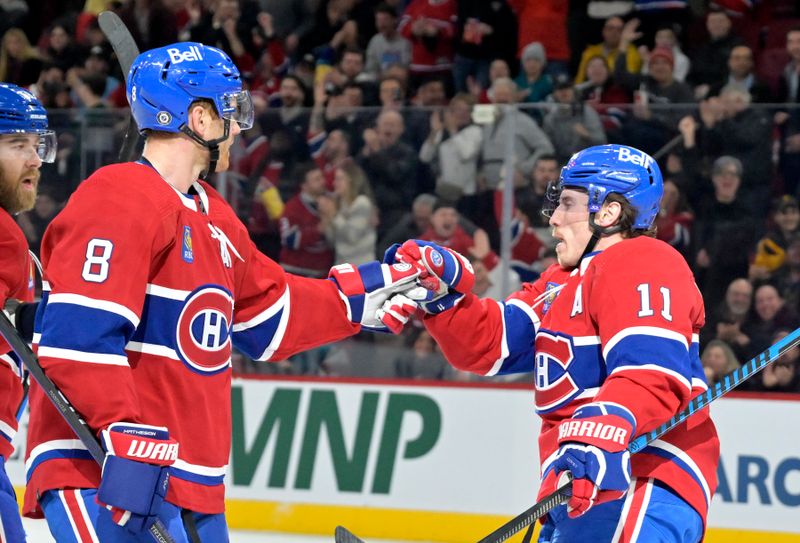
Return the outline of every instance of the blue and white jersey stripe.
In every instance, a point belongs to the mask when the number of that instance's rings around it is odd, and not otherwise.
[[[603,354],[609,375],[623,371],[634,371],[638,370],[657,371],[669,375],[684,385],[687,389],[691,389],[693,373],[689,350],[690,346],[683,335],[674,331],[662,328],[646,326],[624,328],[613,336],[603,347]]]
[[[533,309],[525,303],[516,299],[511,299],[504,302],[497,302],[501,313],[502,327],[501,353],[500,357],[486,375],[497,375],[528,372],[532,371],[534,367],[533,357],[535,336],[540,324],[539,318]]]
[[[290,292],[287,284],[285,291],[275,303],[248,321],[233,324],[233,341],[237,348],[255,360],[262,361],[269,360],[279,347],[283,339],[288,323],[290,311]]]
[[[64,439],[47,441],[38,445],[31,451],[26,463],[26,480],[30,480],[33,472],[40,464],[48,460],[59,459],[80,459],[93,460],[91,455],[82,442],[78,439]]]
[[[702,489],[707,508],[709,506],[712,497],[708,483],[694,460],[684,451],[672,444],[660,439],[655,439],[639,452],[646,454],[652,454],[670,460],[692,477],[692,478]]]

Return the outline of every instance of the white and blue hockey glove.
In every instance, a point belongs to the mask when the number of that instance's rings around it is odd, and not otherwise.
[[[109,425],[101,434],[101,441],[107,453],[103,466],[101,481],[97,495],[98,502],[111,511],[114,522],[135,534],[148,530],[155,521],[161,506],[167,494],[169,479],[169,467],[176,461],[178,453],[178,443],[169,437],[167,428],[122,422]]]
[[[572,518],[582,515],[595,505],[621,498],[628,490],[630,483],[630,454],[627,447],[632,438],[636,424],[635,418],[630,411],[618,404],[602,402],[584,405],[576,410],[572,417],[560,423],[557,455],[552,465],[557,474],[569,471],[573,478],[572,495],[567,505],[568,515]]]
[[[378,332],[387,332],[391,329],[381,322],[378,312],[386,301],[394,294],[417,288],[415,281],[422,271],[418,266],[402,262],[389,265],[374,261],[356,267],[350,264],[343,264],[332,267],[328,277],[335,282],[345,303],[350,321],[361,325],[362,329]]]
[[[419,240],[408,240],[401,245],[395,244],[388,249],[384,256],[384,262],[404,262],[418,266],[425,270],[420,274],[419,283],[426,288],[409,291],[406,296],[414,301],[428,314],[437,314],[452,308],[460,302],[466,293],[470,292],[474,284],[474,273],[470,262],[459,253],[431,242]],[[390,309],[384,306],[384,310]]]

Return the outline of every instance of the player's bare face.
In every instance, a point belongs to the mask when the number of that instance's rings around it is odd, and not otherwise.
[[[589,226],[588,193],[569,189],[565,189],[560,193],[558,205],[552,213],[549,223],[552,228],[552,234],[558,241],[555,249],[559,265],[566,269],[574,268],[578,263],[591,237],[591,231]]]
[[[39,136],[34,134],[9,134],[0,136],[0,206],[11,213],[15,213],[31,209],[35,203],[42,161],[38,155]]]

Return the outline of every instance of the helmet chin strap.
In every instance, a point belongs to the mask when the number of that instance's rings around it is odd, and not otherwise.
[[[204,140],[195,132],[184,123],[179,129],[196,142],[209,150],[209,164],[207,168],[200,173],[200,179],[206,180],[208,176],[214,173],[219,159],[219,144],[228,139],[230,131],[230,120],[223,117],[224,125],[224,131],[221,137],[211,140]]]
[[[596,224],[594,219],[597,212],[592,212],[589,216],[589,225],[592,232],[592,235],[582,253],[581,257],[579,259],[579,263],[585,257],[593,251],[597,243],[601,237],[605,237],[621,231],[622,227],[618,224],[605,228]]]

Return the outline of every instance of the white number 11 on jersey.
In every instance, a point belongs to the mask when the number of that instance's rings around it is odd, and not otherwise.
[[[639,317],[647,317],[655,315],[651,304],[650,285],[647,283],[643,283],[636,286],[640,294],[640,309],[637,315]],[[672,316],[670,312],[671,308],[671,299],[670,290],[666,287],[660,287],[659,289],[662,299],[662,305],[661,316],[666,320],[672,322]]]

